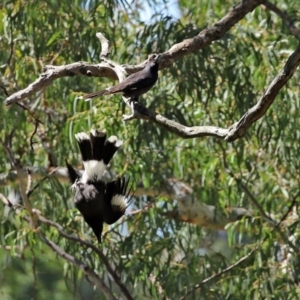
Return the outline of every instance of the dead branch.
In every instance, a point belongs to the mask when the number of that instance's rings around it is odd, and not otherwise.
[[[248,129],[252,124],[263,116],[274,101],[276,96],[281,89],[294,74],[300,63],[300,45],[292,54],[288,59],[284,67],[274,79],[261,98],[256,105],[251,108],[244,114],[240,120],[229,128],[229,132],[225,138],[225,140],[229,141],[233,141],[239,138],[243,137]]]
[[[31,96],[35,93],[44,89],[50,85],[53,81],[59,78],[78,75],[88,76],[105,77],[115,79],[120,79],[114,67],[119,64],[111,64],[111,61],[105,61],[109,53],[109,43],[105,38],[98,33],[97,36],[102,44],[108,45],[104,48],[103,48],[100,56],[102,61],[100,64],[90,64],[86,62],[78,62],[62,66],[58,66],[48,65],[44,67],[44,71],[36,81],[32,83],[27,87],[13,94],[6,99],[6,105],[21,101]],[[241,2],[237,5],[224,17],[210,28],[202,31],[196,36],[174,45],[167,51],[163,53],[160,59],[160,67],[161,69],[169,67],[171,65],[177,60],[187,55],[204,48],[212,43],[212,42],[221,38],[238,22],[258,6],[267,0],[248,0]],[[126,73],[130,74],[139,71],[145,66],[146,61],[138,65],[134,66],[123,65],[122,68]]]
[[[135,113],[133,118],[129,119],[138,118],[148,120],[153,122],[173,133],[183,138],[192,138],[208,136],[212,136],[224,139],[231,142],[243,137],[252,124],[262,117],[275,100],[275,98],[281,89],[294,74],[300,63],[300,46],[299,46],[289,58],[283,68],[271,83],[258,102],[244,114],[240,120],[234,124],[229,129],[210,126],[197,126],[189,127],[168,119],[144,107],[139,103],[134,103],[134,108],[137,113]]]
[[[128,98],[123,100],[132,108],[132,114],[128,116],[124,116],[124,120],[139,119],[143,119],[151,121],[159,125],[183,138],[191,138],[207,136],[212,136],[224,139],[228,141],[233,141],[244,136],[251,125],[263,116],[274,101],[277,94],[290,78],[292,77],[300,63],[300,47],[298,47],[288,60],[281,72],[277,75],[256,105],[249,109],[238,122],[234,123],[229,129],[210,126],[198,126],[188,127],[166,118],[144,107],[139,103],[136,102],[129,105]],[[112,61],[107,58],[110,52],[109,41],[100,33],[97,34],[102,46],[102,51],[100,55],[101,63],[97,65],[93,65],[82,62],[75,63],[64,66],[45,66],[46,72],[41,74],[40,78],[26,88],[14,94],[7,98],[6,103],[8,105],[14,102],[19,101],[27,97],[51,84],[52,81],[60,77],[77,75],[96,76],[103,76],[113,78],[117,77],[120,81],[124,80],[127,73],[132,73],[137,71],[145,64],[143,63],[135,67],[123,65],[122,66]],[[160,60],[160,67],[165,68],[169,66],[176,60],[185,55],[203,48],[221,37],[237,22],[257,6],[266,2],[264,1],[247,0],[242,2],[236,6],[222,19],[211,28],[203,30],[196,37],[184,41],[175,45],[163,54]],[[266,6],[275,10],[275,8],[267,2]],[[288,21],[291,19],[284,18]]]

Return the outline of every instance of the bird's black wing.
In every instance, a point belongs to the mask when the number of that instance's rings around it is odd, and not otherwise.
[[[128,189],[129,179],[124,178],[119,178],[114,181],[110,182],[106,184],[106,191],[104,197],[105,208],[105,212],[103,215],[103,220],[108,224],[112,224],[116,222],[119,218],[123,216],[127,208],[131,204],[132,200],[129,194],[131,191],[131,189]]]
[[[76,180],[76,179],[80,178],[80,176],[79,172],[72,167],[68,162],[69,161],[65,160],[68,172],[68,175],[71,183],[74,184]]]
[[[123,81],[116,85],[112,87],[108,90],[109,94],[112,94],[122,92],[127,93],[134,90],[148,88],[149,86],[149,89],[154,85],[157,80],[157,76],[154,75],[150,73],[148,69],[143,69],[143,70],[132,74],[129,76]]]
[[[159,58],[162,56],[159,54],[154,56],[150,57],[144,69],[130,75],[118,84],[107,89],[88,94],[83,96],[84,99],[88,100],[95,97],[102,95],[112,94],[119,93],[123,93],[124,97],[136,98],[145,93],[155,84],[158,78]]]
[[[112,94],[124,92],[124,93],[132,91],[146,87],[150,89],[155,83],[157,79],[153,77],[145,76],[145,74],[138,74],[144,70],[141,71],[133,74],[129,76],[123,81],[114,86],[111,87],[104,90],[98,91],[84,95],[83,98],[87,101],[90,99],[103,95],[107,95]]]

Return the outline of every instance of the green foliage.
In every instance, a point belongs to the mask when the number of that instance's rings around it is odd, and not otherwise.
[[[66,159],[79,167],[80,161],[74,136],[76,132],[93,128],[104,129],[126,141],[114,159],[112,168],[116,174],[130,175],[137,184],[152,190],[158,189],[165,178],[174,177],[188,183],[193,189],[196,201],[212,205],[222,212],[229,206],[240,206],[253,210],[257,218],[228,226],[230,250],[220,248],[213,255],[205,256],[201,254],[214,240],[218,240],[217,233],[186,223],[180,223],[165,217],[164,213],[173,209],[177,203],[162,196],[155,199],[145,196],[137,197],[133,210],[140,209],[154,200],[156,205],[139,213],[129,214],[116,224],[104,227],[103,251],[135,299],[178,299],[203,280],[221,271],[258,246],[257,251],[237,267],[189,294],[185,299],[296,299],[300,288],[292,281],[291,270],[299,274],[299,259],[291,260],[285,270],[277,259],[277,247],[283,242],[278,233],[264,221],[246,193],[229,174],[228,170],[243,181],[265,211],[279,221],[287,210],[293,197],[299,190],[300,125],[299,71],[277,97],[275,102],[264,117],[251,127],[246,137],[231,144],[211,138],[183,140],[150,122],[136,120],[125,123],[121,121],[125,108],[119,96],[99,98],[90,103],[78,100],[76,96],[112,85],[110,80],[101,78],[69,77],[56,80],[44,91],[35,95],[25,103],[42,122],[34,135],[35,123],[32,115],[15,105],[0,108],[1,123],[0,136],[7,148],[0,147],[0,172],[6,175],[12,168],[8,153],[10,148],[20,166],[44,168],[63,166]],[[143,2],[109,1],[25,1],[6,1],[0,12],[0,53],[1,85],[10,94],[32,83],[43,71],[43,66],[50,64],[61,65],[79,61],[99,62],[100,45],[95,35],[100,30],[112,43],[111,59],[123,64],[136,64],[146,59],[148,54],[166,51],[174,44],[199,33],[203,27],[211,26],[231,9],[232,1],[178,1],[182,17],[177,21],[158,8],[169,5],[171,1],[148,2],[152,12],[147,23],[141,20]],[[279,17],[267,10],[258,8],[232,28],[229,33],[209,47],[175,62],[170,68],[161,71],[158,83],[142,100],[145,105],[167,117],[188,126],[213,125],[228,128],[256,103],[299,43]],[[81,272],[51,252],[22,218],[25,212],[18,216],[6,211],[0,228],[1,260],[0,284],[1,299],[71,299],[105,299],[102,294],[92,289]],[[44,216],[62,225],[68,233],[95,242],[93,235],[73,206],[69,185],[52,177],[42,183],[30,198],[31,205],[41,211]],[[119,291],[99,258],[95,253],[61,237],[55,228],[42,224],[40,230],[67,252],[82,260],[95,270],[117,296]],[[284,1],[276,1],[279,7],[288,11],[294,19],[299,19],[298,2],[294,0],[287,5]],[[19,185],[14,180],[10,185],[0,187],[4,196]],[[283,233],[287,236],[298,232],[296,227]],[[0,97],[4,101],[6,97],[3,92]]]

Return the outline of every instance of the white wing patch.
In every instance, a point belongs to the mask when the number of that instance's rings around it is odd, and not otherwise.
[[[118,195],[113,196],[111,203],[112,206],[114,210],[125,211],[128,205],[128,200],[124,195],[120,195],[116,194]]]

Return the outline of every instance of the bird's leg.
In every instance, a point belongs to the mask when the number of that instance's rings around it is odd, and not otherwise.
[[[72,189],[70,190],[74,192],[75,191],[79,181],[79,178],[77,178],[74,183],[75,184],[71,185],[70,189]]]
[[[131,110],[131,114],[129,115],[123,115],[123,119],[124,121],[128,121],[133,119],[137,116],[138,112],[135,109],[135,103],[137,103],[139,98],[137,97],[129,97],[128,99],[127,97],[125,101],[128,106],[129,106]]]

